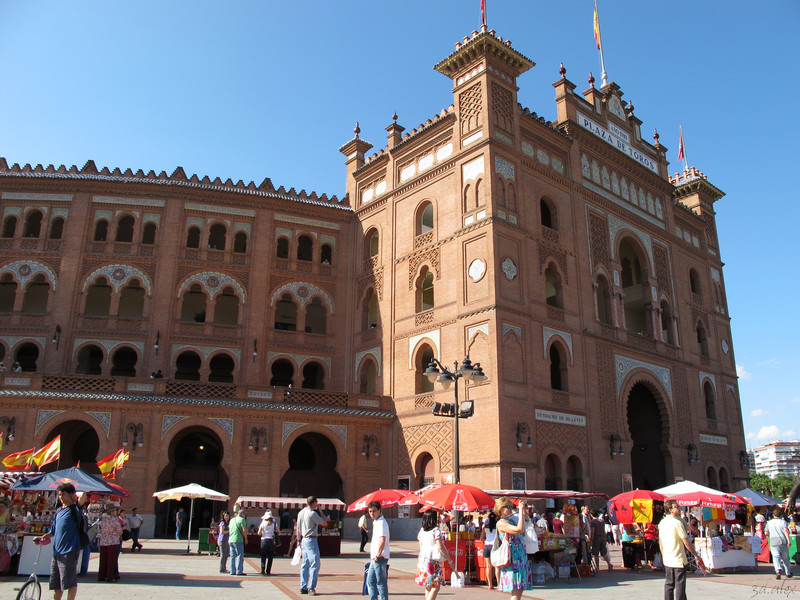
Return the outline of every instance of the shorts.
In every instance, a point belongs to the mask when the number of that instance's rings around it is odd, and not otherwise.
[[[78,585],[77,576],[77,567],[81,549],[77,549],[61,555],[54,555],[51,564],[51,570],[49,584],[49,590],[68,590]]]
[[[607,546],[607,542],[605,538],[595,538],[592,542],[591,554],[595,556],[601,555],[604,556],[608,553]]]

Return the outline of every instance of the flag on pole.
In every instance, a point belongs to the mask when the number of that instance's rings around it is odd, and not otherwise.
[[[598,13],[597,4],[596,0],[595,0],[594,11],[594,36],[596,43],[597,49],[602,51],[602,46],[600,30]]]
[[[481,8],[482,25],[486,26],[486,0],[481,0],[480,4]]]
[[[685,152],[684,141],[682,130],[682,125],[680,129],[679,146],[678,155],[677,160],[679,161],[684,160],[685,156]]]
[[[31,463],[34,452],[33,447],[31,449],[8,455],[5,459],[2,460],[2,464],[10,471],[23,471],[27,469],[29,464]]]
[[[129,459],[130,454],[123,449],[121,449],[114,453],[96,462],[104,478],[111,479],[116,477],[116,473],[118,469],[122,468]]]
[[[33,462],[40,468],[44,465],[57,461],[60,457],[61,436],[59,435],[42,448],[34,453],[32,457]]]

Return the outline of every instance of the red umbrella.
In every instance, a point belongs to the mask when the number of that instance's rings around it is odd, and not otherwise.
[[[706,492],[699,491],[680,494],[669,497],[668,500],[675,500],[681,506],[697,506],[720,509],[733,510],[737,508],[736,502],[723,495],[706,493]]]
[[[347,512],[352,512],[365,510],[372,501],[379,501],[382,507],[392,506],[396,504],[405,497],[411,494],[409,490],[391,489],[381,489],[369,493],[354,502],[347,507]]]
[[[654,501],[661,502],[667,497],[657,492],[637,489],[632,491],[624,492],[613,497],[608,502],[609,512],[616,521],[621,524],[628,524],[652,522],[652,507]]]
[[[495,504],[494,498],[482,490],[473,486],[461,484],[448,484],[425,492],[420,495],[420,503],[442,510],[471,511],[485,512],[491,510]]]

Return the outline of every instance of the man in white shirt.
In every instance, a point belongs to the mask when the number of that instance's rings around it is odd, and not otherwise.
[[[318,542],[319,526],[327,526],[328,518],[321,515],[317,510],[318,502],[316,496],[308,496],[307,501],[307,507],[300,511],[297,518],[297,532],[301,541],[302,557],[300,576],[300,593],[315,596],[317,580],[320,566],[320,554]]]
[[[667,500],[664,505],[666,514],[659,524],[659,543],[665,570],[665,577],[664,596],[665,600],[686,600],[686,550],[696,557],[699,567],[704,568],[702,561],[697,554],[688,539],[685,523],[680,517],[680,508],[675,500]]]
[[[380,503],[372,500],[368,506],[368,512],[373,521],[373,531],[370,549],[370,562],[367,577],[367,587],[370,600],[388,600],[388,561],[390,557],[389,545],[390,535],[388,524],[383,516]]]
[[[789,578],[793,578],[789,556],[789,552],[791,541],[790,533],[787,524],[782,517],[782,511],[779,507],[773,510],[773,518],[766,523],[766,533],[769,539],[769,545],[776,574],[776,579],[781,579],[781,571]]]
[[[137,513],[138,509],[133,507],[131,514],[127,516],[132,542],[131,552],[135,552],[137,549],[141,552],[143,546],[139,541],[140,529],[143,523],[143,518]]]
[[[362,514],[358,522],[358,527],[361,535],[361,539],[360,552],[364,552],[366,544],[369,540],[368,534],[367,519],[367,513]]]

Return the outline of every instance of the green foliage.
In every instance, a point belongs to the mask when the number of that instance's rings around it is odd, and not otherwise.
[[[762,474],[750,472],[750,488],[782,500],[788,496],[796,479],[789,475],[781,474],[774,478],[774,479]]]

